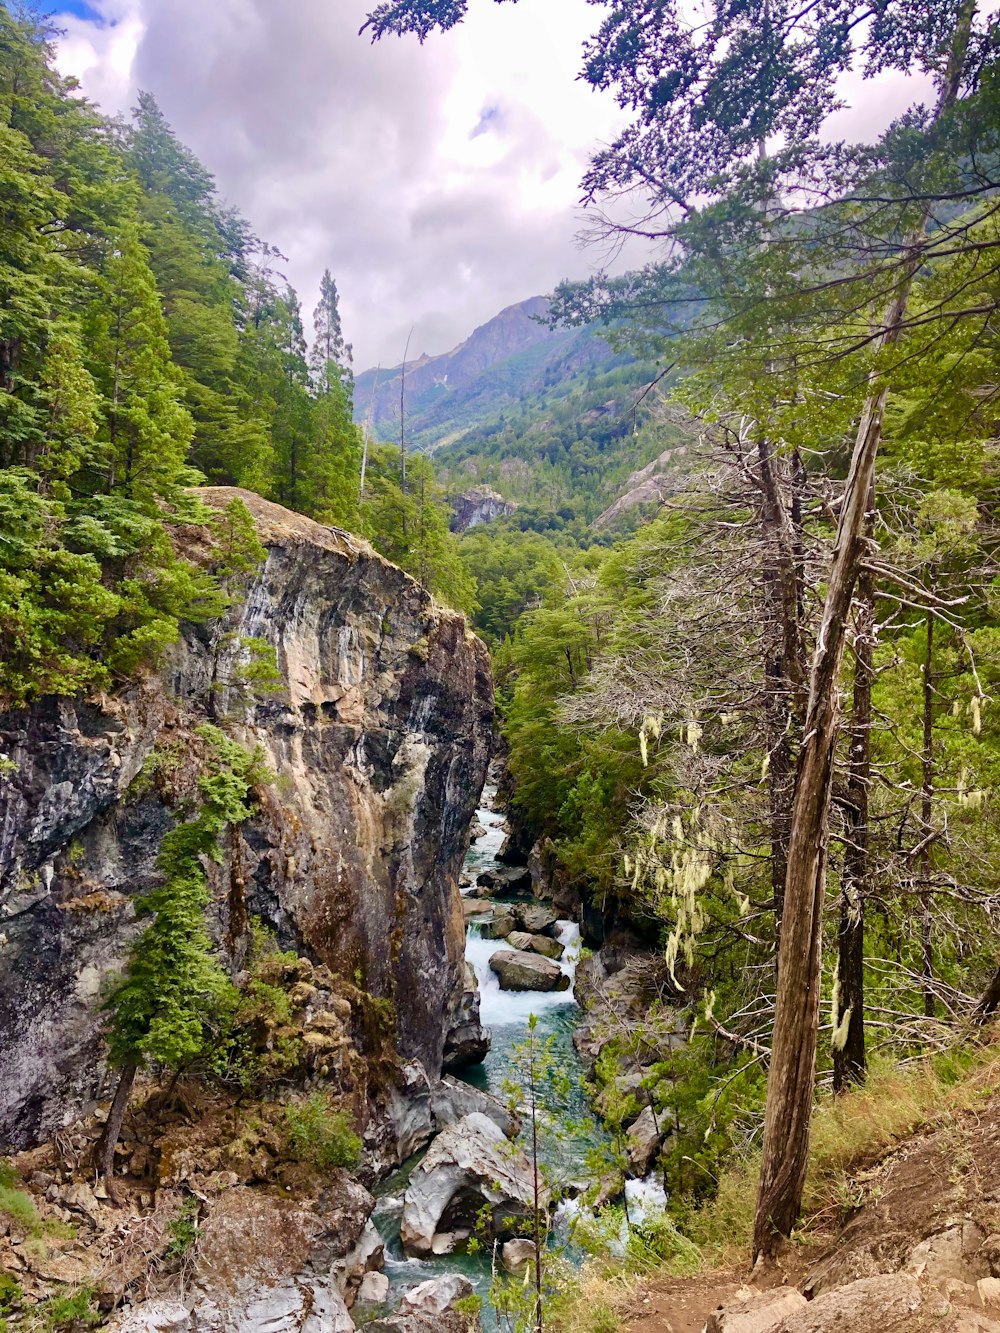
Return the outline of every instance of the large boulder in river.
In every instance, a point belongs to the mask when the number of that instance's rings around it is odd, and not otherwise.
[[[473,1294],[474,1289],[470,1280],[459,1274],[449,1274],[422,1283],[405,1294],[398,1314],[364,1325],[368,1333],[467,1333],[480,1328],[479,1317],[472,1317],[455,1309],[457,1303]]]
[[[500,950],[490,957],[490,968],[498,976],[501,990],[518,991],[562,991],[570,988],[570,979],[554,962],[537,954],[523,951]]]
[[[522,894],[531,895],[531,882],[530,873],[526,867],[511,867],[486,870],[478,876],[477,883],[481,892],[485,891],[500,896],[516,896]]]
[[[560,960],[564,953],[564,946],[556,940],[544,935],[529,934],[523,931],[513,931],[506,937],[509,944],[516,950],[537,953],[554,960]]]
[[[500,939],[508,937],[515,928],[516,924],[513,908],[505,904],[495,904],[491,920],[483,923],[480,934],[485,938]]]
[[[468,1240],[482,1221],[487,1240],[510,1238],[533,1213],[533,1180],[531,1166],[524,1154],[512,1147],[499,1127],[488,1117],[475,1111],[440,1134],[411,1178],[405,1194],[400,1235],[405,1254],[420,1258],[449,1253]]]
[[[508,1138],[513,1139],[520,1130],[520,1122],[500,1099],[487,1092],[454,1078],[444,1076],[432,1092],[432,1103],[435,1120],[438,1130],[442,1130],[475,1112],[481,1112],[494,1122]]]

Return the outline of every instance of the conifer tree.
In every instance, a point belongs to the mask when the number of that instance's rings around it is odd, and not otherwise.
[[[334,379],[343,380],[349,394],[353,395],[352,348],[346,341],[342,330],[337,287],[329,269],[326,269],[321,280],[320,299],[314,312],[314,340],[310,358],[310,368],[315,388],[320,393],[329,392]]]

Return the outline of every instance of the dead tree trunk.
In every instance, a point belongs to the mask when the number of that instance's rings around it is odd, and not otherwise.
[[[105,1127],[97,1148],[97,1165],[98,1175],[105,1181],[109,1194],[113,1201],[117,1202],[113,1183],[114,1153],[121,1131],[131,1092],[138,1069],[138,1063],[127,1063],[121,1069],[118,1082]]]
[[[875,466],[888,391],[885,379],[876,379],[864,405],[845,486],[824,607],[810,673],[809,698],[796,777],[779,956],[778,980],[759,1187],[753,1234],[753,1257],[773,1255],[798,1219],[806,1175],[818,1036],[821,979],[821,943],[834,753],[838,729],[838,691],[847,623],[864,552],[867,514],[874,491]],[[878,349],[890,348],[899,340],[914,276],[920,266],[923,240],[930,212],[928,208],[903,254],[898,285],[884,317]],[[975,2],[966,0],[959,12],[935,114],[936,121],[956,102],[965,66]]]
[[[926,615],[925,659],[923,667],[923,734],[921,802],[921,847],[919,860],[920,888],[921,951],[924,1013],[927,1018],[934,1018],[936,1010],[933,983],[933,952],[929,890],[931,874],[931,856],[934,783],[933,727],[934,717],[934,688],[933,665],[934,637],[934,612],[928,608]]]
[[[765,694],[764,707],[768,770],[769,825],[772,893],[775,922],[775,949],[777,954],[787,869],[787,856],[794,777],[794,756],[801,718],[805,671],[800,612],[799,566],[794,535],[785,502],[779,472],[770,442],[761,436],[757,450],[761,495],[760,517],[763,552],[761,575],[764,607],[763,645]]]
[[[870,749],[874,645],[874,579],[865,571],[859,581],[855,621],[854,655],[855,663],[850,729],[845,848],[838,929],[838,949],[836,1025],[833,1044],[833,1084],[835,1093],[863,1080],[866,1068],[864,1018],[864,903],[869,871],[869,829]]]

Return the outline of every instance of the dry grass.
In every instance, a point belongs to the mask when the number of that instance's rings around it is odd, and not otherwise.
[[[605,1265],[589,1262],[583,1268],[575,1282],[562,1293],[548,1319],[548,1327],[559,1333],[618,1333],[625,1321],[639,1312],[641,1308],[638,1297],[639,1279],[626,1273],[615,1274],[608,1272]]]
[[[1000,1045],[961,1047],[950,1053],[902,1065],[875,1060],[865,1085],[836,1097],[826,1096],[815,1110],[811,1129],[810,1156],[800,1235],[803,1239],[841,1212],[845,1199],[852,1197],[851,1175],[884,1157],[903,1139],[979,1103],[1000,1085]],[[701,1272],[748,1262],[759,1170],[759,1157],[733,1163],[720,1177],[716,1198],[684,1218],[684,1230],[701,1249]]]

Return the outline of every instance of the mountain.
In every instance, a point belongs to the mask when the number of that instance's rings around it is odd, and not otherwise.
[[[472,429],[499,420],[528,397],[583,371],[630,363],[630,355],[615,352],[595,328],[552,330],[539,321],[548,312],[547,298],[536,296],[502,310],[449,352],[435,356],[423,355],[405,364],[405,434],[411,447],[431,451],[460,440]],[[386,441],[398,440],[402,378],[402,366],[367,371],[357,377],[355,388],[355,417],[359,422],[369,418],[376,438]]]

